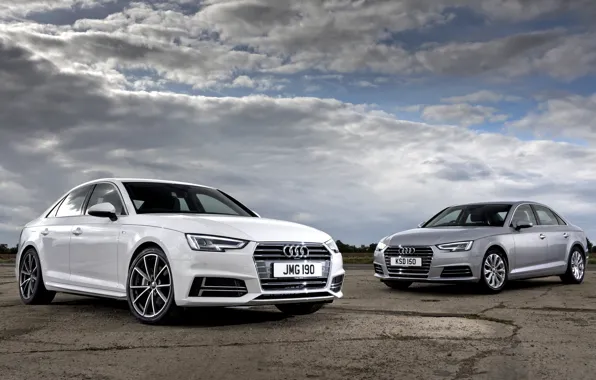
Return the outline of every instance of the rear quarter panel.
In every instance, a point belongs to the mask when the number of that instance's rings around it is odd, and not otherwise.
[[[23,228],[19,239],[15,265],[15,276],[19,279],[19,265],[23,252],[30,247],[34,248],[38,254],[42,270],[42,275],[45,280],[45,268],[47,268],[47,258],[45,254],[44,241],[42,238],[41,231],[47,226],[52,224],[47,222],[50,219],[37,219],[27,224],[27,225]]]

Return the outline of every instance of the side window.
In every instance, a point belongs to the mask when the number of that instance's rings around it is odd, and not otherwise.
[[[210,196],[203,194],[196,194],[198,199],[206,213],[221,214],[228,214],[237,215],[237,212],[232,209],[228,206],[220,201]]]
[[[532,210],[531,206],[527,204],[526,204],[519,206],[515,212],[515,213],[512,218],[512,222],[515,221],[528,221],[536,225],[537,223],[536,219]]]
[[[61,198],[57,203],[52,209],[51,211],[46,214],[46,218],[51,218],[56,217],[56,214],[58,209],[65,198]]]
[[[124,207],[118,191],[114,185],[106,183],[97,184],[92,193],[87,206],[87,209],[92,206],[101,203],[111,203],[115,208],[118,215],[125,215]]]
[[[91,187],[92,186],[86,186],[73,191],[69,194],[59,207],[56,213],[56,217],[61,217],[76,216],[81,215],[83,204]]]
[[[560,217],[559,216],[559,215],[553,212],[553,213],[556,218],[559,225],[566,225],[566,222]]]
[[[541,225],[559,225],[559,224],[556,217],[553,212],[549,209],[545,207],[539,205],[535,205],[534,208],[535,210]]]

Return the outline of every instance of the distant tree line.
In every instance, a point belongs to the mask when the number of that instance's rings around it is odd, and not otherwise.
[[[345,244],[339,240],[337,240],[336,243],[341,253],[372,253],[375,251],[376,247],[377,244],[375,243],[367,245],[363,245],[357,246],[353,245]]]
[[[376,248],[376,243],[365,245],[363,244],[359,246],[342,243],[341,240],[337,240],[336,243],[341,253],[373,253]],[[10,247],[6,244],[0,244],[0,254],[17,254],[17,247]],[[587,243],[589,251],[596,254],[596,248],[588,238]]]
[[[16,254],[17,252],[17,248],[16,246],[11,248],[6,244],[0,244],[0,254]]]

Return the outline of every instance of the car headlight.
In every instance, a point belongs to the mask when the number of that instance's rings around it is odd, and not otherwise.
[[[452,252],[463,251],[467,251],[471,249],[473,242],[474,241],[463,241],[459,242],[455,242],[436,245],[441,250],[449,251]]]
[[[333,239],[330,240],[324,243],[326,247],[334,253],[340,253],[339,249],[336,243]]]
[[[386,244],[381,241],[381,242],[378,243],[376,247],[375,251],[379,251],[379,252],[383,250],[387,247],[387,244]]]
[[[191,249],[198,251],[223,252],[227,250],[242,249],[248,244],[248,241],[237,239],[207,235],[187,234],[186,237],[189,245]]]

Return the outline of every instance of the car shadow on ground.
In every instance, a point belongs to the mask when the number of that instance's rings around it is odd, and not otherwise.
[[[205,327],[213,327],[268,323],[281,321],[292,317],[271,308],[255,307],[232,307],[228,308],[220,307],[199,307],[191,308],[181,309],[176,318],[166,324],[166,326]],[[51,305],[55,307],[63,307],[69,312],[75,311],[79,313],[84,312],[93,313],[99,317],[120,318],[134,322],[136,321],[130,310],[126,301],[87,297],[89,298],[81,298],[62,300],[56,299]]]
[[[405,290],[394,290],[387,287],[387,291],[398,292],[406,292],[411,294],[436,295],[450,295],[473,296],[484,296],[488,295],[481,288],[475,284],[445,284],[441,283],[435,284],[415,283]],[[522,291],[528,289],[537,289],[561,286],[567,286],[558,279],[552,278],[546,279],[518,280],[508,282],[502,292],[505,293],[515,291]]]

